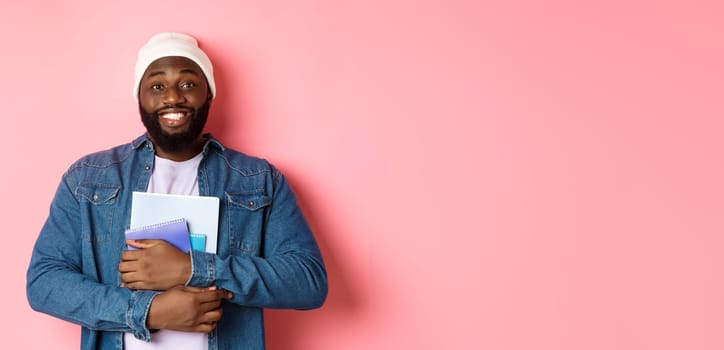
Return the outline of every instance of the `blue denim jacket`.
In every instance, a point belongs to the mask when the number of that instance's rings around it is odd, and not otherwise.
[[[188,285],[202,287],[215,285],[233,292],[233,300],[222,302],[223,315],[216,328],[209,336],[209,349],[264,349],[263,308],[307,309],[321,307],[327,295],[327,275],[317,244],[289,186],[282,174],[267,162],[226,148],[211,136],[206,134],[207,140],[203,150],[204,156],[198,171],[199,195],[219,197],[221,201],[217,254],[191,252],[192,274]],[[149,341],[151,336],[146,326],[146,318],[152,299],[158,292],[140,290],[134,291],[122,287],[117,267],[125,247],[124,232],[130,225],[131,191],[145,191],[153,168],[154,147],[145,134],[130,143],[86,156],[72,165],[64,175],[52,202],[49,215],[36,242],[27,275],[27,297],[33,309],[82,326],[81,349],[122,349],[123,332],[131,332],[137,338]]]

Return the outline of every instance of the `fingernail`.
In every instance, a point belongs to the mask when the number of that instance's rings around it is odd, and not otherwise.
[[[215,290],[218,288],[215,286],[211,286],[207,288],[210,290]]]

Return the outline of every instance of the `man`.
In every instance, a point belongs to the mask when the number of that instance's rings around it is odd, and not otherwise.
[[[52,202],[49,215],[35,245],[27,276],[27,295],[32,308],[82,326],[81,349],[104,349],[264,349],[263,308],[283,308],[306,309],[321,307],[327,295],[327,275],[317,244],[296,202],[295,196],[282,174],[266,161],[248,156],[225,147],[210,135],[202,133],[216,90],[211,62],[192,37],[177,33],[162,33],[155,36],[140,50],[136,65],[134,90],[147,133],[128,144],[86,156],[74,163],[64,175]],[[130,223],[131,195],[133,191],[189,195],[214,196],[220,199],[218,245],[216,254],[195,251],[185,254],[163,240],[126,241],[124,234]],[[127,244],[139,250],[126,250]]]

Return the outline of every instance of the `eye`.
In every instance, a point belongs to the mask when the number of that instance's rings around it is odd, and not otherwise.
[[[158,83],[152,84],[150,88],[154,91],[163,91],[164,88],[162,84]]]
[[[181,84],[181,88],[186,89],[190,89],[196,87],[196,84],[193,82],[185,82]]]

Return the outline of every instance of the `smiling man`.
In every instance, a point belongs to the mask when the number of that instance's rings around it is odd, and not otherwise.
[[[153,37],[139,52],[135,73],[134,93],[138,100],[141,119],[147,132],[130,143],[88,155],[74,163],[63,176],[52,203],[49,214],[35,245],[27,276],[27,295],[32,308],[82,326],[81,349],[264,349],[263,308],[311,309],[321,306],[327,295],[327,275],[317,244],[284,176],[268,162],[231,150],[203,131],[216,90],[211,61],[191,36],[177,33],[160,33]],[[220,203],[217,254],[194,251],[184,253],[162,240],[126,241],[124,234],[130,223],[131,195],[133,191],[219,197]],[[127,244],[139,250],[125,250]]]

